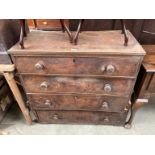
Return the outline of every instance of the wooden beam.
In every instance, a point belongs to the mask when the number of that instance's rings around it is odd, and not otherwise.
[[[14,78],[14,76],[13,72],[15,69],[15,65],[12,64],[8,65],[2,65],[4,64],[0,65],[0,74],[1,72],[4,76],[14,96],[24,116],[28,124],[32,124],[32,121],[30,116],[29,111],[26,107],[21,94],[19,89]]]
[[[13,72],[15,69],[15,65],[13,64],[5,64],[7,65],[3,64],[1,65],[0,63],[0,73],[7,72]]]
[[[17,86],[16,82],[14,78],[13,73],[3,73],[4,76],[8,84],[9,85],[12,92],[22,112],[28,124],[32,124],[32,121],[30,116],[29,111],[26,107],[20,92],[18,87]]]

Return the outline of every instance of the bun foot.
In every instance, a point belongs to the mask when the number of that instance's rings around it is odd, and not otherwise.
[[[124,125],[124,128],[127,129],[131,129],[132,125],[127,123],[127,124]]]

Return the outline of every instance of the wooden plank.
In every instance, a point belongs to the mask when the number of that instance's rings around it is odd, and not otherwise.
[[[28,124],[32,124],[32,122],[31,118],[29,114],[29,111],[26,107],[21,95],[19,88],[18,88],[16,83],[14,79],[13,73],[6,73],[2,74],[4,75],[7,82],[17,102],[26,120]]]
[[[2,64],[0,64],[0,71],[1,73],[6,72],[11,72],[15,70],[15,65],[13,64],[8,65]]]

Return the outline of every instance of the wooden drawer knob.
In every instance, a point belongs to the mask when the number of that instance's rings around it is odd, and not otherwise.
[[[115,67],[113,65],[109,65],[106,67],[106,71],[111,73],[115,72]]]
[[[41,88],[43,89],[47,89],[48,87],[48,83],[46,82],[42,82],[40,85]]]
[[[107,117],[105,117],[103,121],[106,123],[110,122],[109,121],[109,118]]]
[[[107,102],[103,102],[102,105],[103,110],[104,109],[108,109],[109,108],[109,104]]]
[[[51,106],[52,102],[51,104],[50,100],[46,100],[45,103],[45,105]]]
[[[101,68],[101,70],[103,73],[106,69],[107,68],[103,65]]]
[[[125,106],[124,111],[128,111],[128,108],[126,107]]]
[[[104,89],[105,92],[111,92],[112,88],[110,84],[105,84]]]
[[[57,114],[55,114],[54,116],[53,114],[53,119],[56,120],[60,119],[59,118]]]
[[[43,70],[44,68],[44,62],[43,61],[39,61],[39,62],[35,64],[35,68],[38,70]]]

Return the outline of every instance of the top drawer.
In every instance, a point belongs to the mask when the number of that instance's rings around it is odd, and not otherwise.
[[[59,75],[60,74],[65,74],[90,75],[94,75],[119,76],[128,76],[135,77],[138,69],[140,58],[141,57],[134,57],[130,56],[126,57],[117,57],[119,56],[113,57],[100,57],[102,58],[96,57],[66,57],[38,56],[19,56],[15,57],[15,62],[17,69],[19,73],[34,74],[43,74],[41,75],[48,74],[55,74]]]

